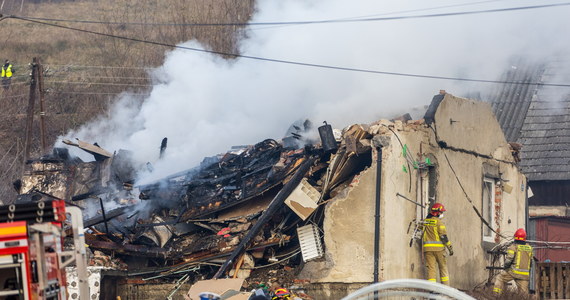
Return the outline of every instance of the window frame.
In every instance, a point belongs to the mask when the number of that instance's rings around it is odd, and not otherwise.
[[[495,223],[496,219],[495,212],[495,198],[496,182],[494,178],[484,176],[482,184],[482,209],[481,213],[483,217],[489,224],[493,230],[496,230],[496,227]],[[481,222],[482,228],[482,240],[486,242],[494,242],[494,232],[488,228],[483,222]],[[489,183],[490,185],[489,197],[486,197],[485,192]],[[490,211],[489,219],[488,221],[486,217]],[[487,203],[488,200],[491,203]]]

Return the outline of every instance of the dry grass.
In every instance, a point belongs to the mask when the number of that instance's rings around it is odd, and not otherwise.
[[[11,87],[8,91],[0,90],[0,104],[4,108],[0,113],[0,198],[6,203],[15,199],[16,194],[11,186],[13,181],[21,176],[25,136],[26,112],[30,92],[29,65],[34,57],[40,58],[45,70],[44,86],[47,136],[48,144],[52,144],[57,136],[77,127],[104,112],[116,94],[125,91],[143,95],[148,92],[150,82],[146,68],[161,65],[168,47],[147,44],[64,29],[16,19],[8,18],[0,22],[2,30],[0,60],[10,59],[16,70]],[[62,22],[56,24],[92,31],[173,45],[191,39],[199,40],[213,50],[232,53],[236,51],[240,39],[243,35],[243,28],[228,27],[151,26],[119,24],[124,23],[240,23],[247,22],[254,10],[254,1],[210,0],[152,0],[42,1],[0,0],[2,14],[40,18],[109,22],[109,24],[72,23]],[[34,129],[31,157],[38,157],[42,154],[39,138],[39,102],[36,102]]]

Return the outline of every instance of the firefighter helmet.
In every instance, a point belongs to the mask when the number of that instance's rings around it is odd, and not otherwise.
[[[274,299],[290,299],[290,294],[288,290],[284,288],[277,288],[275,291],[275,297],[271,298]]]
[[[444,205],[440,203],[436,203],[431,207],[430,211],[432,215],[438,215],[446,211]]]
[[[515,232],[514,237],[515,240],[526,241],[526,233],[525,229],[521,228],[520,228]]]

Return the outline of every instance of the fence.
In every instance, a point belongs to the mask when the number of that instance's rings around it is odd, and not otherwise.
[[[570,299],[570,263],[550,263],[540,262],[535,264],[535,291],[540,299]]]

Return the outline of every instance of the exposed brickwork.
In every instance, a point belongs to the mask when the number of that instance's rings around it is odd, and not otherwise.
[[[501,238],[499,235],[501,232],[500,223],[501,225],[501,209],[502,199],[503,192],[501,186],[497,185],[495,185],[495,204],[494,202],[495,210],[495,220],[494,229],[495,227],[498,234],[495,234],[495,241],[497,244],[500,243]]]

